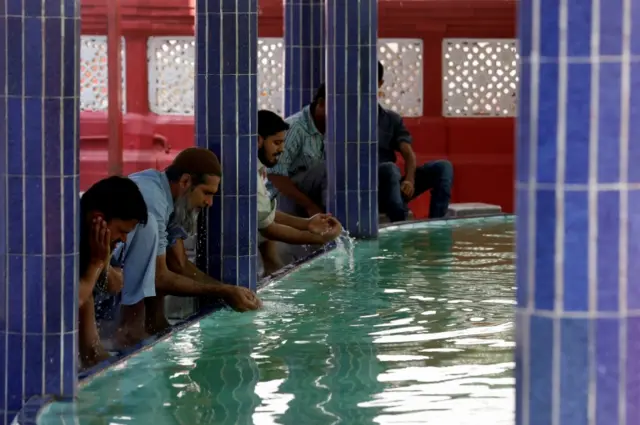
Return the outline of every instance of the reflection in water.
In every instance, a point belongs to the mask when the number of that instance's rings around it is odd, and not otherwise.
[[[78,408],[80,424],[148,424],[152,425],[233,424],[331,425],[336,424],[475,424],[509,425],[513,423],[513,324],[514,284],[513,223],[502,219],[478,223],[458,222],[435,228],[400,229],[382,234],[378,242],[358,242],[352,255],[338,250],[307,265],[261,292],[266,307],[260,312],[242,314],[220,312],[129,361],[126,365],[94,380],[81,390]],[[54,404],[42,418],[42,425],[61,424],[60,415],[69,421],[70,415],[62,404]]]

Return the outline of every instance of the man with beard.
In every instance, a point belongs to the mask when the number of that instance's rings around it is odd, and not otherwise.
[[[127,236],[138,225],[145,225],[147,221],[147,207],[140,191],[134,182],[124,177],[113,176],[99,181],[83,194],[80,204],[81,223],[80,228],[80,250],[79,319],[79,342],[80,362],[83,367],[90,367],[109,357],[100,340],[95,317],[94,292],[106,292],[116,295],[122,288],[122,269],[110,265],[111,251],[120,242],[126,242]]]
[[[276,210],[276,201],[272,200],[266,186],[266,169],[274,167],[283,151],[285,143],[285,133],[290,127],[282,118],[273,112],[261,109],[258,113],[258,205],[258,229],[260,233],[259,248],[261,253],[266,276],[273,273],[283,266],[279,258],[275,245],[276,241],[297,245],[322,245],[335,239],[342,233],[342,227],[338,220],[328,214],[318,213],[307,219],[293,216]]]
[[[164,295],[185,296],[211,296],[220,298],[237,311],[256,310],[261,304],[257,296],[247,288],[221,283],[199,270],[192,263],[177,273],[167,265],[167,248],[173,246],[184,233],[195,233],[197,215],[203,209],[212,205],[213,197],[218,190],[221,178],[221,166],[215,154],[207,149],[199,148],[189,148],[179,153],[171,164],[164,172],[150,169],[129,176],[140,188],[149,210],[148,221],[145,226],[137,226],[124,250],[124,285],[122,293],[120,323],[115,340],[120,347],[126,347],[136,343],[150,335],[163,330],[169,326],[164,313]],[[115,258],[120,253],[114,253]]]

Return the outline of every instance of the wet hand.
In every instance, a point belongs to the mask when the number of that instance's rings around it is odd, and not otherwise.
[[[401,186],[400,188],[403,195],[406,199],[412,199],[415,190],[414,187],[413,183],[407,180],[403,180],[405,181],[402,181]]]
[[[89,239],[89,243],[91,252],[91,262],[102,268],[108,263],[111,253],[110,244],[111,246],[111,235],[106,223],[102,218],[95,218],[92,223]]]
[[[318,213],[320,214],[316,214],[309,219],[307,223],[307,230],[312,233],[319,235],[322,235],[330,231],[330,226],[328,220],[331,216],[328,214]]]
[[[262,303],[255,293],[244,287],[235,286],[230,289],[229,294],[224,298],[227,304],[236,311],[243,312],[259,309],[262,305]]]

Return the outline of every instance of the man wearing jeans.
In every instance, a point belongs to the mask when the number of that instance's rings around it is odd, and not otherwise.
[[[412,148],[412,139],[399,114],[379,106],[378,115],[379,183],[378,191],[380,212],[385,213],[392,222],[407,220],[408,203],[428,190],[431,190],[430,218],[438,218],[446,215],[450,199],[453,177],[453,168],[448,160],[437,160],[417,167],[415,155]],[[285,207],[289,213],[311,216],[325,210],[326,186],[326,167],[324,163],[325,105],[325,88],[323,84],[318,90],[313,102],[287,120],[291,127],[286,137],[285,149],[277,166],[270,170],[269,177],[275,187],[280,193],[280,205]],[[396,163],[396,151],[401,154],[405,163],[404,176]],[[384,69],[379,61],[378,65],[379,87],[383,84]]]

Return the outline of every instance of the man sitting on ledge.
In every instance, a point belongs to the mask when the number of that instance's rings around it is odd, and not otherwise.
[[[400,115],[379,105],[378,110],[378,122],[379,182],[378,192],[380,212],[385,213],[392,222],[407,220],[408,203],[425,192],[431,190],[430,218],[439,218],[446,215],[450,199],[453,177],[453,169],[451,163],[445,160],[437,160],[417,167],[415,155],[412,148],[412,139]],[[298,215],[312,216],[325,210],[326,189],[327,185],[324,144],[324,136],[326,128],[325,89],[324,83],[318,90],[312,103],[286,120],[291,127],[287,134],[284,151],[277,165],[269,171],[269,177],[275,187],[280,193],[280,205],[282,210]],[[405,163],[404,177],[396,163],[396,152],[400,153]],[[382,64],[378,61],[378,86],[382,87],[384,71]]]
[[[164,295],[191,296],[211,296],[220,298],[237,311],[255,310],[261,306],[261,302],[253,292],[243,287],[221,283],[199,270],[191,262],[179,268],[168,267],[167,247],[173,246],[184,233],[195,233],[198,213],[213,204],[213,197],[218,190],[222,172],[220,164],[215,154],[207,149],[197,148],[188,148],[179,153],[171,164],[164,172],[150,169],[129,176],[139,186],[149,211],[147,224],[136,228],[130,237],[130,241],[124,249],[124,285],[122,293],[120,325],[115,338],[118,345],[124,347],[137,343],[149,335],[163,330],[169,326],[164,311]],[[116,258],[120,253],[113,253]]]
[[[335,239],[342,233],[342,227],[338,220],[328,214],[320,213],[314,215],[310,218],[300,218],[276,210],[276,201],[272,200],[266,186],[266,168],[275,166],[284,148],[285,140],[285,133],[290,127],[279,115],[267,110],[259,110],[258,115],[258,228],[260,233],[259,242],[259,249],[261,254],[266,275],[272,274],[283,266],[278,256],[275,241],[296,245],[322,245]]]
[[[126,242],[127,236],[138,225],[146,225],[148,214],[146,204],[136,184],[128,178],[112,176],[95,183],[90,189],[83,194],[80,204],[80,251],[79,318],[79,344],[80,362],[83,368],[90,367],[109,357],[100,340],[95,315],[94,294],[102,292],[116,294],[120,292],[123,282],[121,268],[110,265],[111,252],[117,244]]]

